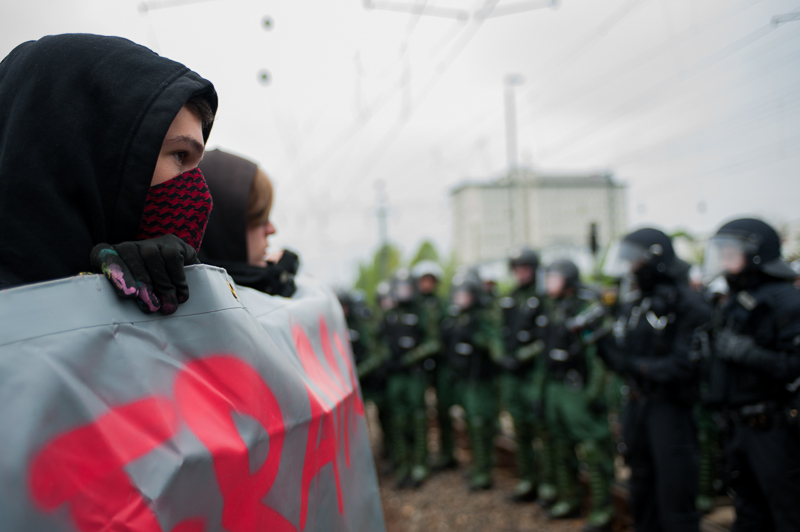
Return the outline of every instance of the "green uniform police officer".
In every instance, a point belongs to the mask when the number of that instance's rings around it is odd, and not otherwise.
[[[545,282],[548,298],[542,303],[548,320],[545,355],[539,358],[535,387],[535,409],[543,410],[552,442],[558,498],[549,511],[550,518],[572,517],[580,512],[581,492],[577,479],[578,463],[582,463],[589,476],[591,510],[584,531],[609,530],[613,513],[609,496],[609,488],[613,473],[612,445],[605,400],[606,370],[593,345],[595,333],[601,329],[606,313],[596,294],[580,286],[578,267],[570,260],[556,260],[547,269]]]
[[[495,387],[498,363],[503,358],[503,349],[499,331],[499,321],[491,309],[485,307],[480,279],[472,273],[458,275],[453,279],[451,315],[443,321],[442,337],[445,342],[446,356],[451,373],[458,403],[464,406],[473,454],[473,462],[470,474],[470,490],[488,489],[492,483],[492,444],[498,410]]]
[[[541,498],[552,500],[556,494],[551,481],[542,483],[543,479],[536,475],[532,442],[537,431],[541,437],[545,432],[536,430],[536,419],[532,410],[532,384],[535,358],[544,350],[544,344],[541,337],[543,315],[539,312],[541,301],[536,289],[536,272],[539,262],[538,253],[528,248],[522,248],[511,251],[509,265],[518,285],[511,294],[498,300],[503,316],[502,336],[507,354],[503,362],[504,369],[501,378],[501,405],[513,418],[517,442],[516,462],[519,481],[511,498],[517,501],[534,500],[537,496],[537,485],[541,485]],[[543,477],[550,476],[551,471],[546,442],[541,456]]]
[[[392,293],[397,306],[385,313],[381,325],[381,335],[388,349],[387,372],[387,397],[390,407],[391,429],[391,442],[396,469],[395,474],[398,487],[409,485],[417,487],[429,476],[427,461],[427,422],[424,397],[427,383],[423,361],[439,352],[441,347],[436,316],[426,311],[416,296],[416,284],[407,270],[399,270],[395,275],[392,285]]]

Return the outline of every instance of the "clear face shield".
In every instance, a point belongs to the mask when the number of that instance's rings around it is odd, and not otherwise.
[[[396,299],[400,302],[407,302],[413,299],[414,293],[414,287],[411,282],[399,282],[396,287],[395,292]]]
[[[609,277],[616,278],[623,278],[639,269],[651,259],[654,255],[664,253],[660,245],[655,245],[648,249],[636,244],[626,241],[622,241],[612,245],[605,259],[602,270],[603,274]]]
[[[548,296],[552,298],[558,298],[562,297],[566,284],[566,278],[560,272],[554,271],[546,272],[545,281],[545,289]]]
[[[718,277],[728,274],[740,274],[747,265],[747,257],[757,252],[756,246],[736,237],[718,235],[709,240],[705,250],[703,269],[703,279],[707,283]]]
[[[463,289],[456,289],[453,294],[453,304],[463,311],[471,308],[474,303],[474,295],[469,290]]]
[[[533,267],[529,265],[523,264],[518,264],[520,265],[515,265],[511,268],[513,275],[517,282],[521,285],[525,285],[529,284],[534,281],[535,275],[535,271]]]

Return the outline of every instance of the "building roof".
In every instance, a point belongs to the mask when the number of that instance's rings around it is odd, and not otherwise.
[[[513,175],[507,175],[491,180],[486,179],[480,180],[468,179],[460,182],[450,189],[450,195],[454,195],[467,188],[505,188],[512,184],[516,186],[528,186],[538,188],[594,188],[601,187],[624,188],[628,186],[615,181],[612,172],[600,172],[581,174],[566,174],[537,172],[529,169],[516,170]]]

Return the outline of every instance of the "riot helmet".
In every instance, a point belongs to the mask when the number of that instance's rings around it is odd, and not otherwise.
[[[614,251],[614,255],[607,258],[608,267],[604,269],[609,276],[616,277],[622,277],[629,274],[633,275],[639,288],[644,292],[648,292],[659,282],[684,278],[690,269],[690,265],[677,257],[670,238],[662,231],[652,228],[645,228],[633,232],[624,237]]]
[[[712,279],[723,274],[732,290],[742,289],[752,284],[759,284],[762,274],[774,278],[788,280],[795,279],[798,275],[788,264],[781,259],[781,242],[778,234],[771,226],[760,220],[749,218],[735,220],[724,224],[709,241],[706,247],[704,262],[704,275],[706,279]]]
[[[425,260],[416,264],[412,269],[412,274],[417,283],[417,287],[423,295],[427,295],[435,291],[436,286],[443,276],[443,270],[436,262],[429,260]]]
[[[392,281],[392,295],[398,304],[402,304],[411,302],[417,294],[416,283],[408,270],[403,268],[398,270],[395,274]]]
[[[548,296],[556,298],[564,297],[565,293],[568,289],[577,289],[580,283],[579,270],[575,263],[568,259],[560,259],[551,263],[546,269],[545,282],[545,286]]]
[[[536,276],[536,270],[539,264],[539,255],[532,249],[528,247],[521,247],[512,249],[509,255],[509,266],[520,285],[526,286],[535,282]]]
[[[465,270],[467,271],[457,273],[453,278],[451,288],[451,294],[452,302],[460,311],[464,311],[482,303],[483,289],[480,278],[475,270]]]
[[[349,292],[349,297],[352,304],[355,305],[365,304],[366,300],[366,296],[363,290],[358,289],[354,289]]]

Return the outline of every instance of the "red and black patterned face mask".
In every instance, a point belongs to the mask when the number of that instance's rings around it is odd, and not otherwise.
[[[149,239],[172,234],[182,239],[196,250],[200,248],[213,202],[209,189],[199,168],[195,168],[161,184],[151,186],[148,193],[137,240]]]

